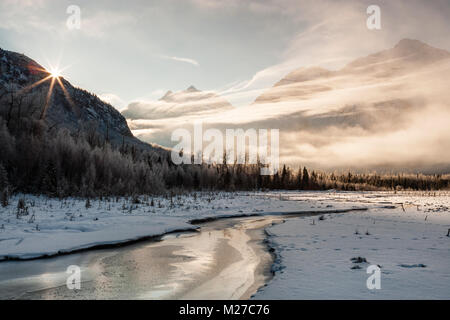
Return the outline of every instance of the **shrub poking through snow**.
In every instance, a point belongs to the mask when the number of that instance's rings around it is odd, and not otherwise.
[[[86,199],[85,208],[88,209],[91,207],[91,203],[89,198]]]
[[[140,204],[141,202],[139,198],[139,196],[135,195],[133,195],[132,200],[132,204]]]
[[[28,223],[31,223],[29,224],[34,223],[35,219],[35,215],[34,212],[28,221]]]
[[[362,269],[360,265],[358,264],[364,263],[368,263],[366,259],[366,258],[358,256],[359,257],[354,257],[350,259],[353,263],[351,269]]]
[[[400,267],[407,268],[426,268],[426,265],[422,264],[399,264]]]
[[[359,257],[355,257],[351,258],[351,261],[354,263],[367,263],[367,262],[366,258],[358,256]]]
[[[17,208],[17,218],[21,218],[20,217],[28,214],[28,207],[26,205],[25,200],[24,198],[20,198],[18,201]]]
[[[25,200],[22,198],[21,197],[18,201],[17,209],[20,210],[24,210],[25,208]]]

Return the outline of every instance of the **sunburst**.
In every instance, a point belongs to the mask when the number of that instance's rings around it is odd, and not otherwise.
[[[54,67],[50,65],[49,69],[45,69],[41,67],[30,67],[31,71],[36,72],[47,74],[47,76],[24,88],[21,90],[24,92],[28,91],[35,87],[40,85],[45,82],[50,81],[49,89],[46,96],[45,104],[41,112],[40,119],[44,119],[52,96],[54,86],[56,81],[58,85],[59,85],[63,92],[66,99],[73,108],[74,104],[68,92],[63,83],[62,78],[62,72],[69,67],[59,68],[59,66]]]
[[[61,74],[61,70],[58,69],[58,68],[54,68],[50,70],[50,73],[51,77],[56,78],[58,78],[62,76]]]

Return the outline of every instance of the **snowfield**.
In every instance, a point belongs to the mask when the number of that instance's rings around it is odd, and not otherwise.
[[[29,195],[17,195],[10,199],[10,205],[0,209],[0,260],[15,259],[29,259],[106,245],[111,245],[160,235],[177,230],[192,230],[198,228],[195,220],[242,215],[281,215],[295,213],[299,215],[284,218],[285,222],[266,228],[268,242],[277,257],[273,266],[274,278],[253,296],[258,299],[450,299],[450,239],[447,235],[450,224],[450,198],[448,193],[442,192],[432,193],[416,192],[412,193],[374,192],[337,192],[332,190],[325,192],[264,192],[213,193],[205,192],[171,198],[140,196],[137,201],[131,198],[107,198],[91,200],[87,209],[85,199],[69,199],[61,200]],[[366,272],[368,265],[379,265],[381,269],[381,289],[369,290],[365,283],[369,276]],[[18,210],[19,199],[25,199],[25,209]]]
[[[374,207],[367,211],[359,211],[324,215],[323,220],[313,217],[307,217],[296,219],[286,219],[286,223],[276,225],[266,230],[269,235],[270,244],[279,257],[273,267],[275,278],[254,296],[258,299],[450,299],[450,239],[447,235],[450,227],[450,199],[449,194],[419,193],[397,195],[390,193],[324,193],[293,195],[289,199],[320,202],[329,200],[386,205],[386,208]],[[379,265],[381,269],[381,289],[368,290],[366,282],[370,275],[366,273],[368,265]],[[395,209],[387,209],[392,205],[396,205]]]
[[[160,235],[175,231],[196,229],[198,227],[188,222],[193,219],[216,218],[238,215],[265,214],[276,214],[300,211],[347,209],[346,204],[316,206],[311,202],[286,201],[280,193],[263,194],[247,193],[199,193],[188,196],[175,196],[171,198],[141,196],[138,203],[133,203],[133,198],[104,198],[90,201],[90,207],[86,208],[86,199],[58,199],[28,195],[17,195],[10,199],[10,206],[0,209],[0,260],[11,259],[28,259],[65,253],[99,246],[117,244]],[[18,211],[19,198],[25,200],[26,211]],[[355,204],[348,204],[350,209]]]

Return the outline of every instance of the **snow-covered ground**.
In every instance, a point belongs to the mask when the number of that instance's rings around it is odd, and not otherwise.
[[[267,228],[269,244],[273,247],[278,257],[274,266],[275,275],[268,285],[259,290],[253,297],[259,299],[302,299],[317,298],[324,299],[437,298],[450,299],[450,237],[446,237],[450,224],[450,193],[339,192],[329,191],[325,192],[215,193],[199,193],[183,196],[153,198],[145,196],[139,197],[139,203],[133,203],[131,198],[108,198],[91,200],[91,208],[86,208],[86,199],[70,199],[62,200],[26,195],[15,195],[7,208],[0,208],[0,260],[8,257],[25,259],[64,252],[106,244],[113,244],[166,233],[175,230],[193,229],[198,227],[188,221],[195,219],[251,214],[266,215],[300,212],[327,212],[322,216],[307,216],[285,219],[285,223]],[[369,290],[366,285],[368,265],[381,265],[381,289]],[[17,204],[20,198],[25,199],[27,211],[18,216]],[[362,257],[368,262],[356,263],[350,259]],[[368,208],[364,211],[342,211],[355,208]]]
[[[254,296],[258,299],[450,299],[450,237],[446,237],[450,224],[450,198],[448,194],[412,193],[397,194],[387,193],[305,193],[300,195],[290,195],[292,199],[322,202],[332,199],[336,201],[386,205],[386,209],[376,206],[367,211],[359,211],[324,215],[324,220],[319,220],[317,216],[294,219],[286,219],[286,223],[275,225],[266,231],[271,235],[270,242],[278,256],[274,269],[278,270],[273,280]],[[368,265],[379,265],[381,269],[381,289],[368,290],[366,282],[371,274],[366,273]],[[355,263],[350,259],[360,257],[368,262]],[[391,205],[396,205],[395,209],[387,209]]]
[[[121,243],[146,237],[160,235],[171,231],[195,229],[197,227],[188,222],[193,219],[248,214],[283,213],[287,212],[352,208],[353,203],[343,203],[318,205],[313,201],[302,202],[291,200],[286,201],[279,193],[196,193],[195,195],[175,196],[171,199],[162,197],[154,198],[143,196],[139,197],[139,203],[133,203],[133,198],[103,198],[89,201],[91,206],[86,208],[86,199],[69,199],[61,200],[29,195],[17,195],[11,198],[9,206],[0,208],[0,260],[7,258],[15,258],[26,259],[66,252],[107,244]],[[25,199],[26,212],[22,210],[18,216],[18,199]]]

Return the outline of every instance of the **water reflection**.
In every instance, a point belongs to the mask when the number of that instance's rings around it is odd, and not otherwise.
[[[266,280],[272,257],[262,244],[263,232],[261,228],[279,218],[267,217],[223,220],[202,225],[201,232],[176,234],[165,236],[161,242],[144,242],[120,248],[91,251],[48,259],[20,262],[8,262],[0,263],[0,298],[51,299],[211,299],[247,298]],[[67,273],[66,268],[70,265],[79,265],[82,270],[82,282],[80,290],[69,290],[66,286]]]

